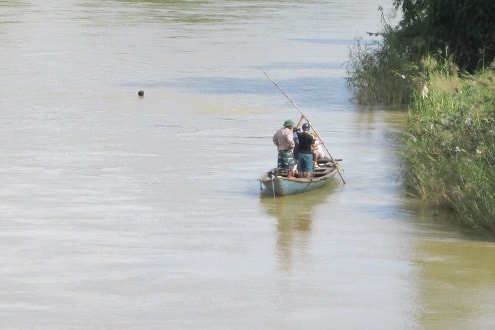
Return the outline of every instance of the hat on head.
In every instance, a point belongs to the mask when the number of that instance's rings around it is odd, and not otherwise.
[[[310,126],[309,123],[305,123],[302,125],[302,129],[305,130],[309,130]]]
[[[291,120],[289,119],[285,121],[283,125],[283,126],[287,127],[291,127],[295,125],[295,123]]]

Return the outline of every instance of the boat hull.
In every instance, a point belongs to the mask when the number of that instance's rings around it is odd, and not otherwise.
[[[300,178],[294,178],[288,179],[287,177],[279,175],[275,175],[273,171],[265,173],[259,180],[265,188],[267,194],[282,196],[298,194],[314,190],[320,188],[330,182],[337,172],[337,168],[334,167],[322,169],[323,172],[316,176],[308,179]]]

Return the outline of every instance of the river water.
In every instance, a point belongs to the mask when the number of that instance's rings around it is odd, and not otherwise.
[[[400,188],[401,166],[394,138],[406,120],[402,111],[355,105],[345,82],[345,62],[356,37],[366,38],[380,26],[379,4],[388,12],[390,5],[377,0],[331,1],[98,0],[0,1],[0,96],[0,329],[489,329],[495,322],[495,242],[470,236],[408,200]],[[298,120],[299,112],[262,73],[266,71],[304,111],[335,158],[341,158],[345,186],[338,176],[328,187],[307,194],[274,199],[261,195],[258,178],[276,163],[276,150],[270,138],[286,119]]]

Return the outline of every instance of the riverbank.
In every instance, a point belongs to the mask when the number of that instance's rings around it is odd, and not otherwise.
[[[404,180],[408,192],[415,197],[438,209],[451,211],[453,221],[479,232],[495,232],[495,149],[495,119],[493,106],[495,102],[494,68],[477,75],[455,76],[448,77],[432,76],[429,82],[427,95],[416,97],[410,105],[408,113],[408,125],[402,137],[403,147],[403,155],[405,162]]]

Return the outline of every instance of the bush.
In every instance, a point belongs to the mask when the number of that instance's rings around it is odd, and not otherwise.
[[[462,85],[458,86],[454,92],[442,90],[441,87],[433,86],[428,98],[415,100],[409,112],[408,126],[401,139],[404,144],[403,156],[406,162],[405,183],[410,193],[434,206],[453,211],[456,221],[477,230],[486,229],[495,232],[495,91],[493,69],[480,76],[465,76]]]

